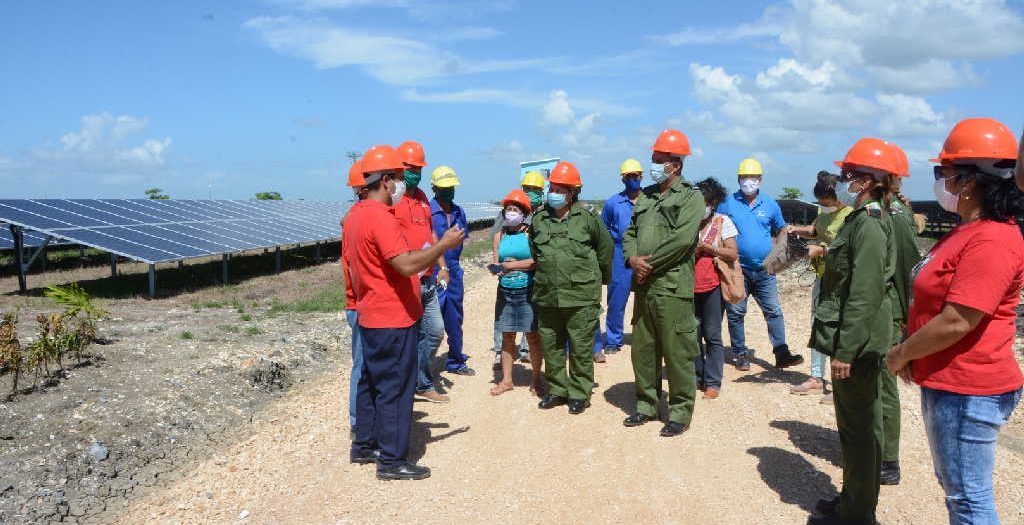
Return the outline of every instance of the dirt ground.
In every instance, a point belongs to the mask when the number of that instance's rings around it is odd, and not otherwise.
[[[529,393],[527,369],[517,364],[517,389],[497,398],[490,396],[492,323],[495,282],[478,269],[472,270],[466,298],[466,348],[479,375],[472,377],[442,375],[452,403],[444,405],[415,403],[412,458],[434,469],[431,479],[415,482],[376,481],[373,467],[349,465],[346,411],[349,362],[343,358],[335,371],[290,391],[258,412],[239,440],[190,465],[171,482],[133,501],[116,522],[124,524],[154,523],[333,524],[402,523],[669,523],[802,524],[818,499],[834,495],[842,482],[833,409],[816,398],[789,395],[788,386],[806,379],[806,364],[797,371],[778,372],[759,359],[748,373],[740,373],[727,366],[723,395],[715,401],[698,399],[692,428],[680,438],[659,438],[657,423],[628,430],[620,422],[633,409],[632,378],[628,348],[598,367],[592,408],[581,416],[569,416],[563,408],[541,412]],[[902,485],[882,488],[878,517],[883,524],[938,524],[947,522],[941,492],[934,477],[922,427],[917,389],[903,384]],[[995,491],[1004,524],[1024,524],[1024,419],[1020,408],[1002,433],[995,473]],[[808,338],[809,316],[807,279],[791,275],[781,284],[789,339],[796,347]],[[756,307],[751,306],[747,326],[749,345],[770,359],[765,326]]]

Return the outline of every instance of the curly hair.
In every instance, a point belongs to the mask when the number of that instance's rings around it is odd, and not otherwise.
[[[1020,217],[1024,214],[1024,194],[1017,187],[1013,178],[1002,178],[979,171],[975,171],[968,175],[957,175],[957,181],[963,180],[968,177],[972,177],[975,182],[975,189],[982,199],[982,216],[987,219],[998,221],[1006,221]]]
[[[726,196],[726,191],[723,185],[713,177],[709,177],[696,183],[697,188],[702,192],[705,202],[714,207],[724,201]]]

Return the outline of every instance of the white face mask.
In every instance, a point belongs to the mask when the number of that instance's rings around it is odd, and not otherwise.
[[[712,216],[714,212],[713,208],[710,206],[706,206],[705,209],[704,218],[705,220]]]
[[[934,182],[933,190],[936,198],[941,207],[945,210],[952,213],[958,213],[959,195],[950,193],[946,190],[945,183],[945,179],[941,179]]]
[[[828,214],[836,212],[838,208],[834,206],[819,206],[819,213],[822,214]]]
[[[835,190],[838,200],[848,206],[853,206],[856,202],[859,196],[859,192],[854,192],[850,190],[851,182],[839,182],[836,187]]]
[[[747,178],[742,180],[740,184],[742,193],[748,196],[756,194],[758,192],[760,185],[760,181],[756,179]]]
[[[524,219],[523,214],[518,211],[504,211],[504,218],[503,222],[506,227],[514,227],[518,226],[522,223]]]
[[[402,180],[395,180],[395,190],[390,194],[391,200],[391,205],[393,206],[400,202],[403,196],[406,192],[406,183]]]

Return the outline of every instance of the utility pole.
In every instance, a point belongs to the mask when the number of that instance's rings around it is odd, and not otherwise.
[[[355,151],[350,151],[346,153],[346,155],[351,161],[353,165],[362,155],[359,153]]]

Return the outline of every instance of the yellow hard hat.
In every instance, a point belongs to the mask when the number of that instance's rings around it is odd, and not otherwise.
[[[763,176],[763,170],[761,165],[755,158],[746,158],[739,163],[738,174],[740,176]]]
[[[521,186],[527,186],[540,188],[544,188],[545,182],[544,176],[539,171],[527,171],[522,177],[521,182]]]
[[[460,182],[453,168],[446,166],[439,166],[432,171],[431,182],[432,186],[439,188],[448,188],[458,186]]]
[[[644,168],[638,160],[631,158],[627,158],[620,166],[620,174],[635,173],[644,173]]]

